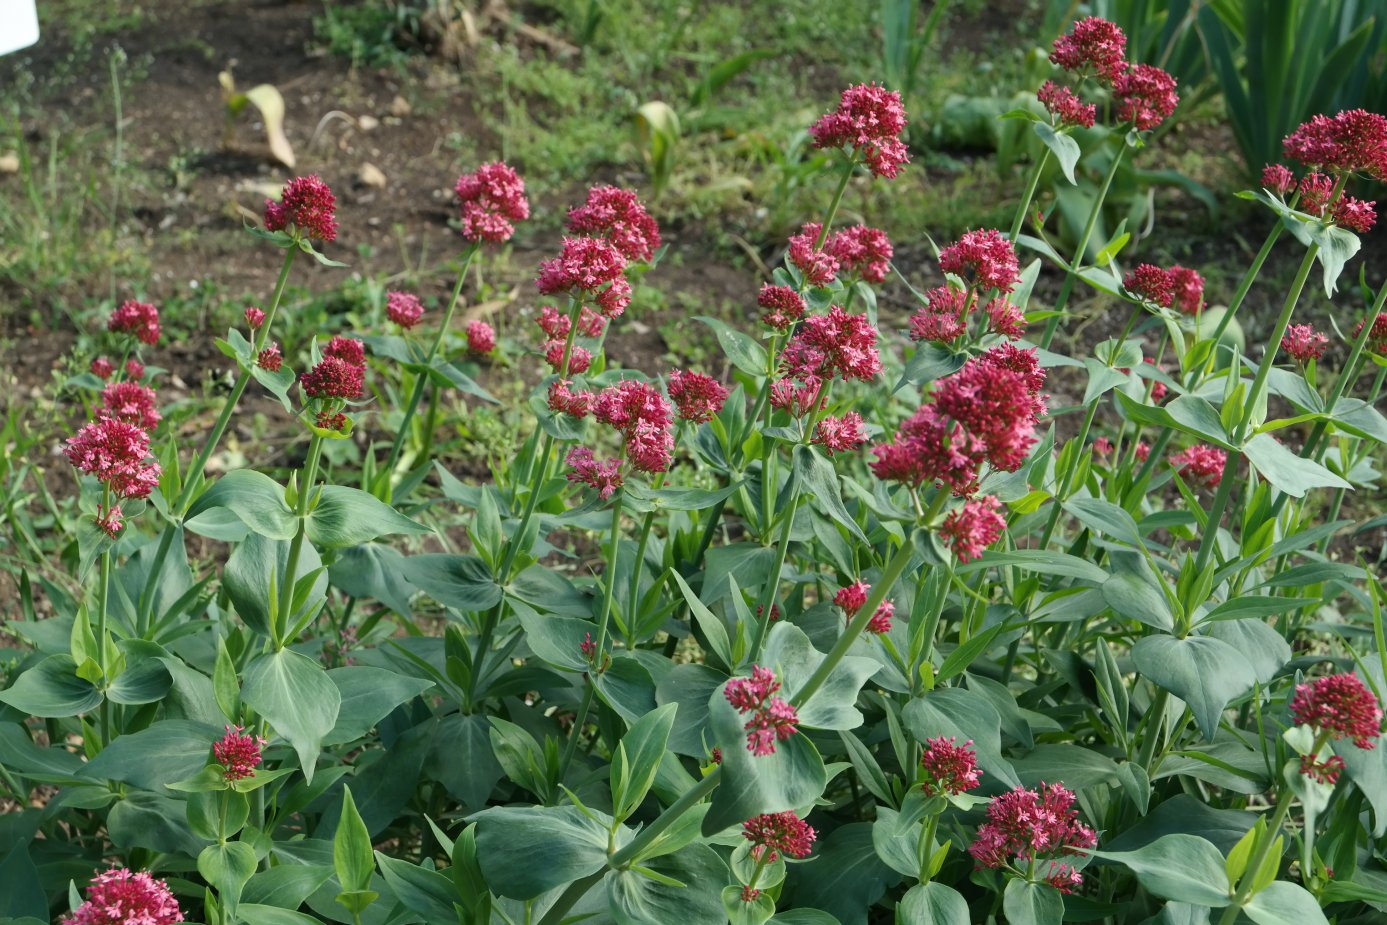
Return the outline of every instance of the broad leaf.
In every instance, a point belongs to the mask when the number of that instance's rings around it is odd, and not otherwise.
[[[242,692],[242,700],[270,722],[276,732],[288,740],[297,752],[306,778],[311,782],[323,740],[336,724],[342,695],[321,664],[289,648],[258,656],[246,669]]]

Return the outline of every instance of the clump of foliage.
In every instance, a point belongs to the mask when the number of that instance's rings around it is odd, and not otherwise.
[[[1035,165],[1010,230],[973,228],[937,253],[945,284],[916,296],[906,331],[880,324],[878,298],[896,254],[885,230],[837,222],[844,199],[911,169],[899,94],[871,83],[851,87],[807,132],[829,161],[824,210],[789,239],[784,263],[756,295],[759,337],[707,318],[733,370],[730,381],[679,368],[657,378],[608,365],[603,342],[632,306],[632,276],[656,270],[665,250],[658,224],[634,191],[599,185],[568,213],[560,251],[537,266],[538,337],[521,346],[478,319],[454,330],[472,267],[532,216],[523,177],[495,160],[456,180],[461,257],[452,296],[437,321],[411,292],[382,293],[373,323],[287,351],[276,339],[285,284],[304,256],[326,266],[338,229],[333,192],[315,175],[291,180],[252,236],[283,255],[275,291],[216,343],[239,371],[219,415],[190,447],[164,424],[153,360],[165,334],[157,307],[130,299],[109,317],[110,346],[73,385],[90,389],[92,416],[62,447],[83,481],[74,566],[83,594],[49,594],[58,615],[6,624],[32,648],[0,697],[0,782],[23,810],[0,832],[1,912],[12,921],[126,922],[385,923],[965,923],[1370,921],[1387,906],[1387,749],[1379,748],[1387,651],[1377,579],[1332,553],[1346,493],[1377,484],[1373,459],[1387,422],[1373,407],[1387,369],[1387,286],[1366,297],[1337,337],[1291,321],[1313,274],[1331,297],[1376,213],[1349,186],[1387,173],[1387,118],[1358,110],[1315,117],[1284,140],[1288,165],[1270,166],[1253,197],[1279,218],[1227,307],[1206,306],[1201,275],[1187,268],[1118,264],[1129,234],[1093,238],[1110,179],[1178,109],[1176,82],[1157,66],[1127,61],[1124,34],[1110,22],[1088,17],[1056,41],[1038,109],[1019,112],[1068,180],[1085,157],[1108,164],[1073,256],[1064,256],[1029,212],[1044,162]],[[433,395],[447,389],[492,404],[475,371],[503,351],[525,351],[546,374],[529,397],[533,434],[471,485],[430,459]],[[208,465],[252,384],[278,399],[308,445],[287,483],[251,466],[208,478]],[[1260,355],[1246,357],[1226,334],[1277,243],[1301,249],[1301,264]],[[1104,293],[1126,318],[1121,334],[1071,358],[1049,350],[1078,286]],[[371,428],[382,396],[400,396],[398,425],[353,474],[334,464],[331,445]],[[186,553],[190,532],[228,544],[219,569],[195,570]],[[1034,286],[1045,262],[1064,278],[1055,300],[1041,305]],[[466,539],[437,530],[439,510],[465,510]],[[1112,124],[1088,151],[1076,139],[1103,111]],[[1081,396],[1059,398],[1060,367],[1084,378]]]

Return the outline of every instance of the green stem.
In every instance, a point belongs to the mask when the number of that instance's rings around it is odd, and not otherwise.
[[[822,249],[829,234],[847,186],[854,172],[858,162],[855,153],[846,163],[828,210],[817,240],[815,244],[815,250]]]
[[[589,890],[603,879],[607,872],[605,868],[596,873],[571,883],[536,925],[558,925],[565,921],[568,913],[575,904],[586,895]]]
[[[298,525],[290,546],[284,572],[280,582],[278,604],[272,629],[274,645],[277,650],[294,640],[282,638],[288,626],[294,591],[295,577],[306,533],[308,509],[316,478],[323,440],[321,435],[313,433],[307,457],[298,488],[295,510]]]
[[[796,691],[791,699],[791,705],[798,708],[806,703],[824,683],[871,620],[879,606],[911,561],[914,551],[911,538],[908,534],[903,543],[889,561],[880,580],[872,588],[867,601],[850,622],[847,628],[804,685]]]
[[[1247,439],[1252,428],[1252,420],[1258,404],[1265,393],[1270,371],[1274,366],[1279,347],[1319,250],[1318,244],[1311,244],[1307,251],[1285,300],[1282,309],[1260,362],[1245,406],[1244,413],[1237,435],[1239,445]]]
[[[1208,565],[1216,540],[1217,534],[1237,476],[1236,468],[1241,455],[1238,451],[1229,451],[1226,455],[1225,463],[1220,480],[1200,541],[1194,567],[1196,574],[1201,574]]]
[[[1269,233],[1253,262],[1242,278],[1224,314],[1212,335],[1215,346],[1204,364],[1192,371],[1191,382],[1186,386],[1192,389],[1211,373],[1216,358],[1218,342],[1231,323],[1236,312],[1243,302],[1255,281],[1274,244],[1283,230],[1283,224],[1278,220]]]
[[[1074,285],[1078,270],[1084,261],[1087,249],[1100,216],[1103,204],[1109,189],[1127,149],[1123,143],[1114,155],[1112,162],[1099,190],[1083,232],[1077,245],[1074,258],[1067,270],[1063,286],[1053,310],[1057,313],[1047,323],[1040,345],[1044,350],[1048,348],[1056,332]]]
[[[1040,158],[1035,164],[1030,174],[1024,194],[1015,214],[1010,232],[1009,239],[1014,245],[1018,238],[1038,186],[1039,179],[1050,155],[1050,151],[1048,147],[1043,150]]]
[[[698,783],[691,787],[647,826],[639,831],[633,839],[611,856],[609,866],[616,870],[628,864],[686,812],[700,802],[714,790],[720,781],[722,767],[718,765]]]
[[[1262,868],[1272,847],[1276,842],[1278,832],[1287,817],[1294,794],[1289,786],[1282,790],[1267,829],[1258,840],[1252,852],[1231,903],[1225,908],[1217,925],[1233,925],[1249,897],[1257,877],[1257,872]]]
[[[617,492],[614,498],[609,535],[609,553],[604,576],[604,595],[598,623],[598,632],[592,656],[593,672],[600,673],[604,667],[606,646],[617,576],[617,564],[620,536],[620,523],[625,491],[624,484]],[[570,734],[560,766],[559,779],[563,779],[570,765],[593,699],[593,680],[587,676],[587,686]]]
[[[935,841],[940,814],[936,813],[931,815],[926,826],[922,831],[922,840],[920,844],[919,858],[920,862],[919,879],[921,884],[927,883],[931,878],[928,868],[929,862],[933,855],[935,847]]]
[[[759,601],[760,615],[755,638],[747,659],[748,663],[755,663],[761,653],[772,619],[772,613],[782,571],[787,557],[793,523],[802,494],[797,490],[792,495],[789,508],[783,515],[775,565],[768,577],[766,586]]]
[[[1146,724],[1145,735],[1140,747],[1136,763],[1142,768],[1149,771],[1156,749],[1164,728],[1164,717],[1170,694],[1165,688],[1158,688],[1156,695],[1146,714],[1150,718]]]
[[[405,409],[404,416],[397,428],[396,435],[389,454],[381,470],[381,478],[389,480],[401,453],[403,444],[411,423],[430,380],[427,370],[422,370],[417,373],[414,387]],[[447,308],[424,360],[424,367],[431,367],[450,328],[468,271],[480,245],[475,243],[467,249]]]
[[[109,582],[111,569],[111,555],[109,544],[100,555],[100,572],[97,593],[97,623],[96,642],[98,649],[96,659],[101,670],[103,687],[109,687],[112,681],[106,659]],[[109,701],[104,692],[100,711],[101,741],[103,749],[110,741]],[[103,511],[109,517],[111,490],[108,482],[103,487]]]
[[[156,553],[138,602],[137,627],[142,637],[147,631],[153,599],[153,591],[162,573],[162,568],[178,526],[177,521],[187,510],[200,483],[207,464],[228,427],[232,415],[252,376],[249,369],[242,369],[202,449],[185,473],[182,488],[170,510],[171,520],[164,526]],[[281,301],[292,263],[298,251],[297,247],[286,248],[284,260],[274,288],[269,309],[259,335],[253,345],[252,364],[264,347]]]
[[[1071,455],[1070,462],[1063,476],[1038,546],[1042,550],[1047,548],[1057,524],[1063,503],[1072,488],[1072,480],[1078,468],[1083,445],[1087,438],[1099,407],[1100,399],[1094,399],[1089,405],[1083,423],[1075,439],[1081,450]]]

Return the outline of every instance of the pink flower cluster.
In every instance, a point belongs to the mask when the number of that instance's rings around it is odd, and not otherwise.
[[[364,377],[366,366],[363,343],[357,340],[335,335],[323,350],[323,356],[319,363],[299,378],[305,392],[309,397],[328,401],[360,399],[364,393]]]
[[[1305,684],[1298,685],[1290,706],[1291,719],[1298,725],[1308,725],[1323,733],[1328,733],[1332,740],[1350,738],[1358,748],[1368,750],[1375,748],[1380,735],[1383,712],[1377,699],[1357,676],[1345,673],[1326,676]]]
[[[967,232],[955,243],[941,250],[939,261],[942,271],[963,278],[965,282],[979,289],[994,288],[1003,292],[1011,292],[1020,278],[1018,260],[1012,243],[996,229],[981,229]]]
[[[873,174],[890,179],[895,178],[903,166],[910,161],[906,147],[899,137],[907,125],[906,115],[899,93],[874,84],[863,84],[849,87],[842,92],[839,106],[834,112],[824,115],[810,127],[815,148],[828,149],[852,148],[855,156],[861,157]]]
[[[1226,451],[1208,445],[1196,444],[1179,453],[1173,454],[1170,458],[1171,464],[1177,467],[1181,477],[1195,487],[1213,490],[1220,484],[1227,457]]]
[[[839,264],[841,270],[859,277],[866,282],[878,285],[885,280],[894,252],[892,245],[884,231],[857,223],[833,234],[826,243],[826,250]]]
[[[265,323],[266,317],[265,313],[259,307],[253,306],[248,306],[244,312],[244,317],[248,326],[252,331],[257,330]]]
[[[257,366],[269,372],[278,372],[282,367],[282,352],[277,343],[273,343],[261,350],[257,357]]]
[[[159,463],[150,457],[150,435],[143,424],[115,417],[108,404],[97,419],[87,424],[64,444],[63,451],[74,467],[106,484],[117,499],[138,499],[147,497],[158,485],[161,469]],[[150,417],[158,419],[152,392],[137,384],[126,383],[121,391],[106,396],[121,385],[110,386],[103,394],[103,403],[110,402],[118,411],[144,422]],[[97,510],[97,524],[112,538],[118,533],[123,523],[120,505],[116,503]],[[129,389],[143,390],[138,396],[130,394]]]
[[[261,763],[261,751],[266,744],[262,737],[244,734],[243,727],[227,725],[224,736],[213,745],[214,760],[224,768],[224,780],[230,782],[254,776],[255,768]]]
[[[724,694],[729,703],[741,714],[752,714],[743,727],[747,734],[748,750],[757,756],[771,755],[776,751],[776,742],[786,740],[797,731],[798,718],[794,707],[774,694],[782,687],[772,670],[755,664],[750,678],[734,678],[725,685]]]
[[[631,287],[625,276],[627,258],[607,240],[593,237],[565,237],[559,256],[541,262],[537,282],[538,290],[545,295],[564,293],[582,301],[591,301],[606,318],[614,319],[620,316],[630,301]]]
[[[1366,349],[1379,354],[1387,353],[1387,312],[1377,314],[1374,319],[1368,334]],[[1353,338],[1355,342],[1363,330],[1364,322],[1360,321],[1353,330]]]
[[[839,589],[833,600],[844,612],[847,619],[851,620],[867,602],[871,585],[859,580],[850,585]],[[890,631],[894,614],[894,604],[888,600],[882,600],[863,631],[879,636]]]
[[[1005,531],[1006,523],[1001,503],[996,497],[989,495],[980,495],[965,501],[962,506],[948,514],[939,532],[961,562],[966,563],[980,557],[987,547],[1000,538]]]
[[[1186,315],[1198,315],[1203,307],[1204,280],[1196,271],[1176,264],[1166,270],[1151,264],[1141,264],[1124,276],[1123,286],[1133,298],[1167,308],[1174,308]]]
[[[764,310],[761,319],[762,323],[780,332],[788,331],[792,325],[803,317],[807,309],[805,301],[793,288],[787,286],[764,284],[758,295],[758,306]]]
[[[1095,124],[1097,104],[1086,104],[1068,88],[1059,86],[1052,81],[1046,81],[1037,92],[1037,99],[1057,120],[1062,127],[1075,127],[1090,128]]]
[[[1132,123],[1136,129],[1143,131],[1154,129],[1173,114],[1179,99],[1176,89],[1176,79],[1168,73],[1155,65],[1139,64],[1133,66],[1117,78],[1113,86],[1113,94],[1117,107],[1119,121]]]
[[[1080,81],[1091,75],[1102,85],[1111,88],[1118,120],[1143,131],[1154,129],[1172,115],[1178,103],[1175,78],[1161,68],[1147,64],[1128,65],[1125,59],[1126,37],[1116,24],[1098,17],[1088,17],[1075,23],[1070,32],[1055,40],[1049,61],[1077,76]],[[1096,106],[1084,103],[1068,89],[1048,81],[1037,94],[1039,101],[1065,127],[1091,127],[1095,120]]]
[[[61,920],[62,925],[169,925],[185,920],[176,900],[166,883],[151,877],[147,872],[134,872],[126,868],[115,868],[97,874],[86,888],[86,899],[77,909]]]
[[[571,467],[566,476],[567,480],[576,484],[585,484],[595,489],[603,500],[609,499],[623,483],[620,458],[614,458],[598,461],[589,447],[574,447],[566,457],[566,463]]]
[[[922,789],[928,796],[943,795],[956,795],[979,786],[982,773],[977,767],[977,757],[972,740],[966,741],[963,746],[958,746],[954,737],[941,737],[927,739],[920,762],[923,774]]]
[[[900,426],[893,442],[882,444],[873,449],[878,459],[870,465],[878,478],[917,487],[927,481],[948,486],[960,497],[974,494],[983,463],[1003,471],[1017,471],[1035,442],[1034,425],[1045,410],[1045,398],[1039,393],[1045,379],[1034,350],[1022,350],[1006,343],[968,361],[960,371],[938,383],[933,401],[924,405]]]
[[[816,837],[815,830],[809,826],[792,811],[777,813],[761,814],[743,823],[743,835],[753,844],[752,857],[759,861],[764,860],[768,863],[774,863],[781,854],[796,858],[804,858],[810,854]]]
[[[1018,788],[993,799],[988,808],[987,821],[979,827],[976,839],[968,850],[980,868],[1012,868],[1027,872],[1033,868],[1044,871],[1043,878],[1062,892],[1070,892],[1082,883],[1082,878],[1072,866],[1054,861],[1054,857],[1077,854],[1078,850],[1097,846],[1097,836],[1093,830],[1079,821],[1077,811],[1073,809],[1074,794],[1061,785],[1041,783],[1038,789]],[[1034,868],[1038,861],[1049,863],[1045,868]]]
[[[1283,198],[1296,191],[1300,193],[1299,209],[1359,233],[1366,233],[1374,227],[1376,220],[1375,202],[1359,200],[1345,193],[1325,171],[1342,179],[1357,174],[1380,180],[1387,179],[1387,117],[1359,109],[1342,111],[1333,116],[1317,115],[1282,140],[1285,157],[1303,164],[1309,171],[1297,182],[1291,170],[1280,164],[1265,165],[1261,178],[1262,186],[1268,191]]]
[[[589,411],[597,421],[612,427],[623,436],[622,457],[598,461],[589,447],[574,448],[566,459],[572,470],[566,476],[570,482],[586,484],[597,490],[603,499],[610,497],[623,483],[623,458],[636,471],[650,473],[667,471],[672,461],[674,408],[655,387],[629,378],[606,388],[595,396],[570,391],[568,380],[557,380],[549,388],[549,407],[557,412],[584,418]]]
[[[854,315],[834,304],[825,315],[803,319],[797,332],[787,344],[781,355],[782,369],[786,375],[801,382],[838,378],[871,381],[881,370],[881,362],[876,344],[877,334],[865,313]]]
[[[461,213],[461,234],[467,240],[475,243],[482,242],[501,243],[509,240],[515,234],[513,222],[526,220],[530,213],[523,180],[514,169],[500,161],[483,164],[474,172],[461,175],[455,183],[455,192]]]
[[[127,334],[148,345],[156,345],[161,337],[159,311],[154,305],[133,300],[126,300],[112,312],[107,323],[109,332]]]
[[[328,186],[316,174],[303,177],[296,177],[288,182],[282,191],[280,201],[266,200],[264,214],[264,225],[270,231],[283,230],[292,224],[300,233],[304,233],[313,239],[330,242],[336,238],[338,227],[335,217],[336,199]]]
[[[1298,364],[1305,365],[1312,361],[1319,360],[1328,348],[1329,338],[1325,335],[1318,332],[1310,324],[1290,325],[1281,342],[1281,349]]]
[[[418,325],[424,313],[424,308],[418,297],[412,294],[400,291],[391,291],[387,293],[386,315],[389,320],[405,330],[409,330]]]
[[[1126,70],[1125,54],[1126,36],[1118,26],[1102,18],[1090,16],[1075,23],[1069,32],[1056,39],[1049,59],[1053,64],[1082,76],[1091,74],[1104,84],[1112,85]]]
[[[712,420],[722,408],[729,394],[729,390],[714,378],[703,373],[676,370],[669,374],[668,393],[677,410],[680,419],[697,424],[705,423]]]
[[[466,325],[467,348],[468,353],[479,356],[485,356],[495,350],[497,342],[494,328],[488,323],[479,319],[474,319]]]
[[[853,411],[840,416],[826,416],[817,423],[811,438],[811,443],[824,447],[830,455],[840,452],[849,452],[857,450],[867,439],[865,422],[860,413]]]
[[[1339,112],[1333,118],[1320,114],[1300,126],[1283,140],[1283,151],[1285,156],[1311,168],[1323,169],[1338,173],[1356,173],[1387,180],[1387,117],[1360,109]]]
[[[606,239],[629,261],[649,263],[660,246],[661,238],[658,225],[641,203],[634,191],[607,185],[590,187],[584,205],[570,210],[567,223],[569,230],[576,234]]]
[[[134,381],[109,383],[102,391],[103,414],[146,431],[152,431],[163,418],[157,407],[156,397],[153,390]]]

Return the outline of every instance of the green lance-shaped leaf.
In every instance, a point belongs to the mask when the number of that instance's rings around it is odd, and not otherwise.
[[[397,512],[394,508],[362,490],[343,486],[330,485],[323,487],[320,499],[308,518],[306,528],[308,538],[319,548],[332,549],[353,546],[389,534],[415,534],[429,532],[427,528]]]
[[[1230,904],[1231,891],[1223,856],[1211,842],[1198,836],[1183,834],[1168,834],[1134,851],[1091,851],[1094,856],[1122,863],[1134,872],[1143,887],[1156,896],[1168,900],[1218,908]]]
[[[523,900],[532,899],[550,890],[598,872],[606,865],[609,817],[597,812],[592,819],[576,806],[552,807],[494,807],[474,816],[477,828],[477,857],[488,886],[497,895]]]
[[[1080,146],[1069,134],[1056,132],[1052,126],[1045,122],[1038,121],[1033,123],[1033,131],[1055,156],[1065,177],[1071,185],[1077,185],[1074,169],[1078,162],[1081,154]]]
[[[372,846],[367,828],[357,809],[350,788],[344,786],[338,825],[333,841],[333,857],[334,867],[341,890],[336,899],[356,917],[379,896],[368,888],[375,866]]]
[[[1250,690],[1256,681],[1256,673],[1246,656],[1227,642],[1212,637],[1192,636],[1181,639],[1162,634],[1140,639],[1132,648],[1133,660],[1138,671],[1154,683],[1185,701],[1190,707],[1201,730],[1211,740],[1217,731],[1222,712],[1229,702]]]
[[[271,722],[275,730],[292,744],[298,754],[306,778],[311,782],[322,741],[335,725],[341,704],[341,694],[320,663],[288,648],[259,656],[247,667],[242,692],[243,702]]]
[[[235,514],[252,532],[269,539],[291,540],[297,531],[297,520],[284,499],[284,487],[267,475],[251,469],[240,469],[227,473],[199,497],[188,511],[188,519],[214,508],[225,508]]]
[[[678,704],[668,703],[647,714],[633,724],[621,741],[611,768],[611,786],[617,820],[624,820],[637,809],[654,782],[671,733]]]

